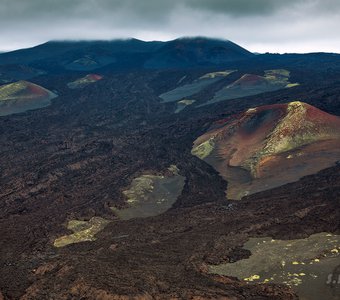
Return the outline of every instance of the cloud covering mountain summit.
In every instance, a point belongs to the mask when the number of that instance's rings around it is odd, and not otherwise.
[[[135,0],[75,0],[71,1],[61,0],[57,1],[47,0],[0,0],[1,9],[0,14],[0,50],[11,50],[37,44],[54,39],[108,39],[134,36],[141,39],[154,40],[167,40],[186,35],[191,36],[202,35],[226,38],[236,41],[257,52],[266,51],[307,52],[315,51],[340,52],[340,42],[331,28],[339,28],[340,2],[335,0],[289,0],[285,1],[267,0],[206,0],[147,0],[143,1]]]

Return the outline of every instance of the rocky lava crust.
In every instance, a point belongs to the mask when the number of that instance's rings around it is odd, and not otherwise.
[[[316,232],[339,233],[340,168],[335,166],[303,178],[296,182],[246,197],[239,201],[226,200],[227,183],[212,166],[191,154],[192,143],[210,128],[214,122],[254,107],[301,100],[335,115],[340,115],[339,99],[340,85],[331,78],[319,84],[319,78],[338,73],[329,70],[322,75],[310,75],[306,81],[299,70],[292,73],[302,85],[296,88],[216,104],[173,114],[176,105],[161,102],[157,95],[173,88],[173,83],[183,78],[183,70],[166,72],[151,71],[125,72],[112,74],[103,72],[103,79],[82,89],[70,90],[66,84],[78,78],[80,74],[52,75],[35,78],[34,82],[51,90],[57,90],[59,97],[54,99],[51,105],[41,109],[0,118],[0,298],[13,299],[158,299],[298,299],[289,287],[271,284],[248,285],[234,278],[211,275],[207,273],[207,264],[236,261],[251,255],[241,247],[249,237],[269,236],[282,239],[305,237]],[[135,178],[146,172],[159,173],[170,165],[176,165],[186,180],[181,196],[169,211],[156,217],[120,221],[110,207],[126,208],[126,199],[123,193]],[[95,241],[75,244],[60,248],[54,247],[53,243],[58,237],[71,233],[64,224],[71,219],[88,220],[94,217],[101,217],[111,221],[96,237]],[[197,94],[198,101],[215,91],[209,90]]]

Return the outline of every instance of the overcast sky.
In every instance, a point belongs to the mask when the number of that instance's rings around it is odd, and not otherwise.
[[[71,39],[110,39],[126,37],[133,37],[145,40],[168,40],[183,36],[204,36],[224,38],[237,43],[251,51],[258,52],[310,52],[323,51],[340,53],[340,0],[0,0],[0,50],[4,51],[33,46],[50,40]]]

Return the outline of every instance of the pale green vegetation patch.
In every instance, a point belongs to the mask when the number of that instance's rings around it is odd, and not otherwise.
[[[290,71],[289,71],[285,69],[275,69],[271,70],[266,70],[265,73],[266,76],[277,76],[275,77],[281,76],[289,78],[290,76]]]
[[[213,138],[210,138],[210,139],[200,144],[192,149],[191,153],[201,159],[203,159],[210,155],[212,151],[213,151],[215,147],[215,143]]]
[[[83,57],[78,59],[74,61],[73,62],[73,63],[82,65],[87,66],[95,66],[99,64],[94,60],[89,57]]]
[[[305,109],[304,103],[303,103],[299,101],[293,101],[289,103],[288,104],[288,110],[289,112],[293,112],[297,109],[299,109],[303,115],[306,111],[306,107]]]
[[[78,232],[84,230],[85,230],[91,227],[91,223],[90,225],[89,221],[71,220],[70,220],[67,225],[67,229],[72,230],[74,232]]]
[[[315,125],[311,122],[306,120],[306,116],[307,110],[305,104],[299,101],[295,101],[288,104],[287,115],[282,118],[271,134],[267,139],[266,144],[264,148],[264,152],[262,156],[274,154],[282,153],[313,142],[322,139],[324,135],[325,140],[330,137],[324,132],[316,130]],[[285,132],[299,132],[299,134],[282,134]]]
[[[296,290],[299,296],[303,299],[315,300],[324,299],[332,299],[332,292],[330,284],[330,279],[334,270],[340,263],[340,236],[326,233],[318,233],[304,239],[288,240],[274,240],[271,238],[251,238],[243,247],[251,251],[251,255],[248,259],[244,259],[233,263],[228,263],[215,266],[209,266],[210,273],[237,277],[242,280],[251,283],[266,283],[270,282],[275,283],[286,284]]]
[[[95,235],[103,229],[111,221],[98,217],[94,217],[87,221],[72,220],[68,222],[67,227],[68,229],[73,231],[75,233],[68,235],[66,235],[56,239],[54,242],[54,247],[63,247],[71,244],[88,241],[96,241]]]
[[[180,170],[179,169],[176,165],[169,165],[171,166],[167,169],[174,175],[178,175]]]
[[[208,73],[200,77],[199,79],[207,79],[211,78],[210,79],[218,77],[226,77],[230,75],[232,73],[236,71],[237,70],[228,70],[224,71],[221,71]]]
[[[144,174],[134,179],[133,180],[129,188],[122,193],[127,197],[128,208],[118,209],[112,206],[112,209],[121,219],[126,220],[139,217],[146,217],[158,215],[168,210],[175,202],[181,193],[184,186],[185,178],[179,174],[179,170],[176,165],[171,165],[166,173],[168,175],[158,175]]]
[[[195,102],[197,101],[195,100],[184,99],[180,101],[178,101],[178,104],[190,105],[194,103]]]
[[[97,81],[102,79],[102,77],[98,75],[85,75],[87,76],[78,79],[74,81],[67,84],[67,86],[71,89],[83,88],[84,87],[92,83],[98,82]]]
[[[257,112],[257,108],[250,108],[245,112],[248,114],[253,114]]]
[[[154,189],[154,182],[162,180],[165,176],[147,175],[143,175],[139,177],[138,177],[133,180],[131,188],[122,192],[128,198],[127,202],[131,204],[135,202],[138,202],[147,198],[149,193],[151,193]]]
[[[17,98],[17,94],[21,92],[22,90],[26,88],[26,87],[23,82],[19,82],[21,81],[17,82],[0,86],[0,101],[4,101],[16,99]]]
[[[286,85],[286,88],[291,88],[301,85],[298,83],[290,83]]]
[[[196,100],[184,99],[177,102],[177,110],[176,108],[175,113],[179,113],[181,111],[186,107],[191,105],[196,102]]]

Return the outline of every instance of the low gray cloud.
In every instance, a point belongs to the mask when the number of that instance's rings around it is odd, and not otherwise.
[[[57,0],[0,0],[1,6],[0,15],[3,21],[10,20],[13,16],[17,22],[19,17],[25,19],[39,18],[47,15],[57,17],[68,16],[81,17],[83,13],[86,16],[90,16],[97,12],[102,11],[114,13],[118,11],[130,12],[133,15],[138,15],[141,17],[152,16],[157,19],[160,17],[166,17],[174,10],[181,6],[202,11],[210,11],[221,14],[242,16],[247,15],[259,15],[271,13],[276,11],[283,7],[305,2],[304,0],[287,0],[283,1],[273,0],[181,0],[123,0]]]
[[[258,15],[262,15],[271,13],[275,12],[281,8],[302,1],[290,0],[283,1],[267,0],[253,0],[249,1],[245,0],[231,0],[227,1],[221,0],[212,0],[208,1],[202,0],[189,0],[185,2],[188,6],[202,10],[208,10],[222,14],[235,15],[239,16]]]
[[[169,39],[186,35],[205,35],[230,39],[243,45],[254,51],[292,51],[296,52],[311,51],[335,51],[340,52],[340,43],[334,29],[340,26],[340,1],[335,0],[184,0],[35,0],[0,0],[0,50],[27,46],[53,39],[110,39],[118,37],[134,37],[151,40],[156,39]]]

